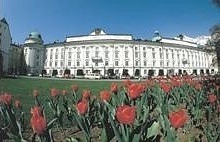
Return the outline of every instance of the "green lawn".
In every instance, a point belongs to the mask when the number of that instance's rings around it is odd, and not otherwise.
[[[45,103],[50,94],[50,93],[49,89],[54,87],[60,90],[64,89],[68,90],[68,95],[71,95],[71,85],[76,84],[79,86],[79,91],[76,93],[81,94],[82,90],[86,89],[90,89],[91,90],[93,95],[97,95],[102,90],[106,89],[110,89],[110,85],[113,81],[105,81],[101,80],[99,81],[85,80],[81,81],[77,80],[59,80],[43,79],[23,78],[18,78],[16,79],[1,79],[0,82],[0,93],[3,92],[7,92],[13,95],[13,101],[18,99],[19,100],[20,100],[23,106],[25,112],[30,112],[30,108],[34,105],[34,99],[32,95],[33,90],[35,89],[39,90],[40,95],[39,98],[43,101],[41,102]]]

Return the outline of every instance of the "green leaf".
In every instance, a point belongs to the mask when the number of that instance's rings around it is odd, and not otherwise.
[[[154,121],[152,125],[148,128],[147,133],[147,138],[149,138],[153,136],[155,137],[153,138],[154,140],[159,133],[160,129],[159,130],[160,127],[159,122]]]
[[[120,134],[118,130],[118,128],[116,128],[116,125],[112,117],[110,116],[109,115],[110,122],[116,137],[117,137],[118,142],[123,142]]]
[[[106,129],[103,128],[101,133],[101,137],[99,138],[101,138],[101,142],[107,142],[108,141],[107,136]]]
[[[65,139],[65,142],[78,142],[80,141],[73,137],[69,137]]]
[[[54,118],[54,119],[50,121],[47,125],[47,128],[50,129],[53,127],[53,123],[57,121],[58,119],[59,118]]]
[[[141,134],[134,134],[132,141],[133,142],[139,142],[140,140],[140,138]]]

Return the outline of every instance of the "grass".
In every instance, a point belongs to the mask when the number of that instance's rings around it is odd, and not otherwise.
[[[13,97],[13,101],[18,100],[20,100],[22,104],[23,108],[26,113],[30,112],[30,108],[34,105],[34,99],[32,95],[33,90],[36,89],[39,91],[39,97],[45,105],[46,107],[46,100],[50,95],[50,88],[56,88],[60,90],[66,89],[68,91],[68,95],[71,95],[71,85],[76,84],[79,86],[78,94],[81,94],[84,89],[89,89],[91,90],[93,95],[98,95],[100,91],[105,89],[109,90],[110,88],[111,83],[115,81],[107,81],[99,80],[101,81],[94,80],[96,81],[88,80],[82,80],[84,81],[76,80],[58,80],[46,79],[38,78],[40,79],[32,78],[18,78],[16,79],[1,79],[0,82],[0,93],[2,92],[6,92],[10,93]]]

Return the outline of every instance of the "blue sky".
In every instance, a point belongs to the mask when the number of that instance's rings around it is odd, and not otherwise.
[[[94,28],[99,27],[104,29],[107,33],[114,34],[132,34],[136,38],[151,39],[155,30],[158,30],[164,37],[173,37],[179,34],[185,34],[192,37],[203,35],[209,35],[209,29],[215,24],[220,23],[220,8],[218,8],[212,4],[212,0],[61,0],[0,0],[0,16],[5,17],[9,24],[13,42],[22,44],[30,32],[35,31],[40,32],[46,44],[57,40],[64,41],[66,36],[86,35],[90,33]]]

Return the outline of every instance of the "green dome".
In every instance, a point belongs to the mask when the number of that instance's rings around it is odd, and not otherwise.
[[[41,35],[37,32],[32,32],[29,34],[29,38],[32,38],[42,40],[42,39]]]
[[[33,43],[42,44],[43,42],[41,35],[37,32],[31,32],[28,37],[27,39],[26,37],[25,43]]]

